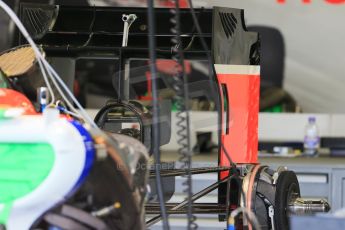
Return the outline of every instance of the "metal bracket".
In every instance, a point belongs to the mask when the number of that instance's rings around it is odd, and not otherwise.
[[[123,39],[122,43],[122,47],[127,47],[128,42],[129,30],[131,26],[133,23],[137,18],[136,14],[128,14],[130,15],[123,14],[122,17],[122,21],[124,22]]]
[[[271,206],[269,206],[268,213],[271,220],[272,230],[275,230],[274,214],[274,208],[271,204]]]
[[[131,26],[137,18],[138,17],[134,14],[128,14],[130,15],[123,14],[122,16],[122,20],[124,23],[123,38],[122,43],[122,47],[127,47],[128,43],[129,31]],[[129,78],[130,68],[129,61],[130,60],[126,59],[124,67],[123,84],[123,89],[122,101],[128,101],[129,99]]]

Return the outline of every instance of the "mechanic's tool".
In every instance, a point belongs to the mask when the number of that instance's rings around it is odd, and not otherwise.
[[[122,43],[122,47],[127,47],[128,42],[129,32],[130,28],[133,23],[137,18],[138,17],[134,14],[128,14],[130,15],[123,14],[122,17],[122,21],[124,22],[123,37]]]

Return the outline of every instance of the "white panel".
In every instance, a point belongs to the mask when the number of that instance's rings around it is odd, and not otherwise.
[[[317,124],[319,128],[321,136],[337,136],[341,135],[345,136],[345,114],[342,121],[342,116],[334,116],[334,123],[332,123],[332,115],[324,114],[300,114],[282,113],[278,114],[270,113],[259,113],[259,140],[266,141],[302,141],[304,136],[304,128],[308,121],[308,117],[315,116]],[[190,113],[191,115],[191,146],[193,147],[196,142],[196,132],[212,132],[212,139],[214,143],[218,143],[218,135],[217,128],[218,116],[216,112],[196,112],[194,111]],[[161,147],[163,151],[169,151],[178,149],[176,131],[176,114],[172,113],[172,134],[170,143]],[[90,116],[94,117],[97,110],[88,110]]]
[[[280,114],[260,113],[259,118],[259,140],[282,141],[303,141],[304,135],[304,130],[310,116],[315,116],[317,125],[321,136],[327,136],[331,135],[331,116],[323,114],[286,114]]]
[[[260,66],[246,65],[231,65],[215,64],[215,69],[217,74],[233,74],[252,75],[259,75],[260,73]]]
[[[334,114],[332,115],[332,119],[331,126],[332,136],[339,137],[345,137],[345,115],[338,114]]]
[[[297,174],[297,176],[299,183],[322,183],[320,184],[328,183],[328,176],[326,175],[321,175],[305,174]]]
[[[282,113],[278,114],[270,113],[259,113],[259,140],[266,141],[302,141],[304,136],[304,129],[309,117],[312,116],[316,116],[316,121],[320,131],[320,136],[345,136],[345,115],[337,114],[332,115],[328,114],[300,114]],[[216,112],[196,112],[194,110],[191,114],[191,143],[193,148],[196,142],[196,132],[212,132],[212,139],[214,143],[217,143],[218,134],[217,131],[217,121],[218,117]],[[168,151],[171,150],[176,150],[178,147],[176,141],[176,116],[174,112],[172,115],[172,137],[170,143],[162,147],[162,150]],[[98,110],[88,110],[89,115],[93,118]]]

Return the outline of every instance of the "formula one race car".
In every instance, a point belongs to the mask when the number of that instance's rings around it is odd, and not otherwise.
[[[275,171],[258,163],[258,124],[260,77],[260,35],[246,30],[243,10],[220,7],[209,9],[180,9],[177,0],[175,10],[147,8],[131,8],[22,3],[20,16],[24,25],[20,21],[6,5],[0,0],[0,5],[14,20],[23,35],[19,39],[20,46],[0,54],[0,163],[0,228],[12,230],[47,229],[144,229],[162,220],[167,223],[166,216],[170,214],[188,214],[188,228],[195,227],[192,213],[211,213],[219,215],[219,219],[227,222],[228,229],[269,229],[288,230],[289,215],[318,212],[326,212],[330,209],[328,203],[322,200],[305,200],[301,198],[298,181],[295,173],[282,167]],[[107,86],[115,86],[114,97],[98,113],[94,122],[72,93],[80,92],[80,82],[72,80],[70,86],[64,82],[45,58],[76,58],[90,56],[100,59],[114,60],[115,77],[93,78]],[[215,106],[219,119],[218,167],[208,168],[192,168],[189,141],[188,106],[190,98],[188,91],[193,95],[205,94]],[[171,111],[157,96],[156,80],[160,81],[159,86],[172,87],[178,118],[177,124],[181,158],[184,168],[161,168],[158,151],[161,144],[169,142],[171,127]],[[172,195],[164,198],[160,178],[187,176],[188,199],[180,203],[164,204]],[[219,181],[196,193],[191,193],[191,174],[217,172]],[[202,61],[196,65],[200,69],[210,70],[201,81],[189,82],[184,77],[189,71],[186,62]],[[137,61],[146,63],[144,86],[132,78],[130,66]],[[165,73],[156,78],[157,70],[151,66],[157,63],[152,57],[153,50],[159,56],[159,63],[172,64],[174,71],[158,68]],[[218,202],[209,204],[198,203],[194,201],[218,188]],[[149,93],[139,98],[151,98],[153,103],[140,103],[136,94],[132,94],[132,88],[147,88]],[[156,34],[152,34],[152,16],[158,17]],[[149,158],[151,153],[157,158],[150,175]],[[157,215],[145,223],[145,212]],[[157,110],[163,111],[164,120],[157,117]],[[149,185],[149,176],[158,183]],[[59,67],[65,71],[70,63]],[[172,75],[167,81],[162,75]],[[193,85],[199,88],[193,92]]]

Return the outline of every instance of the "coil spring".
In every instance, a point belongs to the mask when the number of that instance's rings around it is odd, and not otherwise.
[[[176,64],[174,65],[173,86],[176,93],[174,98],[176,106],[177,112],[176,116],[177,120],[176,124],[177,128],[177,142],[179,146],[178,152],[180,156],[179,161],[181,164],[181,168],[186,171],[185,180],[183,183],[184,188],[183,192],[187,195],[188,203],[187,215],[188,225],[188,229],[197,229],[196,218],[193,214],[192,197],[192,179],[190,171],[191,167],[190,137],[188,103],[188,88],[185,73],[184,57],[181,38],[180,17],[179,0],[170,0],[175,7],[170,9],[172,16],[170,21],[172,24],[171,32],[173,36],[171,40],[172,45],[172,59]]]

